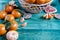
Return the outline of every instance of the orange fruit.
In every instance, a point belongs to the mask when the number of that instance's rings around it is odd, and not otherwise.
[[[16,9],[12,11],[12,15],[16,18],[17,18],[21,17],[21,13],[17,11],[19,10],[17,9]]]
[[[0,24],[0,35],[4,35],[6,32],[5,25],[4,24]]]
[[[6,17],[7,13],[6,14],[5,10],[1,11],[0,12],[0,19],[4,19]]]
[[[8,14],[5,18],[5,20],[9,21],[13,21],[14,20],[14,16],[12,14]]]
[[[10,25],[9,30],[17,30],[18,26],[18,23],[15,21],[11,21],[11,27]]]
[[[28,3],[32,3],[31,4],[35,3],[36,0],[24,0]]]
[[[14,9],[14,7],[10,5],[8,5],[5,7],[5,11],[8,12],[12,12]]]
[[[50,2],[52,0],[46,0],[46,3]]]
[[[36,3],[39,4],[44,4],[45,2],[45,0],[36,0]]]

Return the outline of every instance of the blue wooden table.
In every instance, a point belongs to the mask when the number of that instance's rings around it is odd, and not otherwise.
[[[43,11],[38,14],[31,14],[33,15],[31,19],[27,20],[24,21],[28,22],[28,25],[25,27],[21,27],[19,26],[20,29],[17,30],[19,34],[19,36],[18,40],[60,40],[60,20],[54,18],[50,20],[44,20],[41,18],[40,17],[45,14]],[[55,6],[58,11],[55,13],[60,13],[60,0],[54,0],[51,5],[52,5],[54,8]],[[11,0],[0,0],[0,10],[4,9],[5,5],[7,5],[7,3]],[[6,40],[5,34],[4,36],[0,36],[0,40]],[[21,7],[18,1],[19,0],[15,0],[17,5],[20,7],[21,10]],[[16,20],[20,25],[19,20],[19,19],[16,19]],[[0,22],[1,24],[3,20],[0,20]]]

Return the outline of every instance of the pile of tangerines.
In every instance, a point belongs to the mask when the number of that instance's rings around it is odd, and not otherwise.
[[[44,4],[50,2],[52,0],[24,0],[28,3],[33,4]]]
[[[17,30],[18,26],[18,24],[15,20],[15,18],[17,18],[21,17],[21,13],[17,11],[19,10],[14,8],[16,7],[10,5],[6,5],[5,9],[1,11],[0,12],[0,19],[6,20],[7,21],[11,23],[11,24],[8,29],[8,31],[13,30]],[[5,24],[0,24],[0,35],[4,35],[7,31],[6,26]]]

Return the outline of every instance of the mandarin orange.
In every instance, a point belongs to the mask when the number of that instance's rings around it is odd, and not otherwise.
[[[12,11],[12,15],[16,18],[17,18],[21,17],[21,13],[17,11],[19,10],[17,9],[16,9]]]
[[[36,0],[24,0],[28,3],[32,3],[31,4],[35,3]]]
[[[45,2],[45,0],[36,0],[36,3],[39,4],[44,4]]]
[[[0,35],[4,35],[6,32],[5,25],[4,24],[0,24]]]

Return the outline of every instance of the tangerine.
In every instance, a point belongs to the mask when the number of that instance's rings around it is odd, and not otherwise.
[[[7,13],[8,12],[4,12],[6,11],[4,10],[0,12],[0,19],[4,19],[6,17]]]
[[[21,17],[21,13],[17,11],[19,10],[17,9],[16,9],[12,11],[12,15],[16,18],[17,18]]]
[[[17,30],[18,26],[18,23],[15,21],[11,21],[11,27],[10,25],[9,30]]]
[[[36,0],[24,0],[28,3],[32,3],[31,4],[35,3]]]
[[[50,2],[52,0],[46,0],[46,3]]]
[[[5,20],[9,21],[13,21],[14,20],[14,16],[12,14],[8,14],[5,18]]]
[[[5,25],[4,24],[0,24],[0,35],[4,35],[6,32]]]
[[[14,9],[14,7],[10,5],[8,5],[5,7],[5,11],[8,12],[12,12]]]
[[[36,0],[36,3],[39,4],[44,4],[45,2],[45,0]]]

